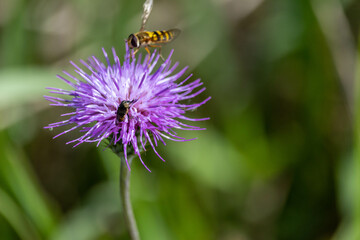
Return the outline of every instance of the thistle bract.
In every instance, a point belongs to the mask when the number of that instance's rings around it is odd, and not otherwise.
[[[85,142],[96,142],[98,147],[102,140],[109,139],[111,145],[121,145],[127,162],[127,148],[131,147],[138,156],[143,165],[148,169],[141,158],[140,153],[148,143],[159,157],[164,160],[155,149],[159,142],[165,143],[164,139],[169,139],[175,141],[186,141],[194,139],[186,139],[178,136],[175,130],[204,130],[201,128],[183,123],[182,120],[193,121],[207,120],[209,118],[193,119],[184,116],[186,111],[193,110],[202,105],[210,99],[209,97],[199,103],[191,104],[185,104],[182,100],[188,100],[202,93],[205,89],[200,79],[190,82],[191,74],[180,81],[188,67],[175,72],[179,63],[171,64],[172,51],[165,61],[156,68],[160,55],[155,52],[150,56],[146,56],[143,60],[140,54],[138,58],[132,57],[128,47],[122,64],[114,49],[112,49],[114,61],[112,65],[107,54],[103,48],[106,64],[93,56],[86,61],[80,60],[86,71],[71,61],[78,76],[62,71],[67,77],[57,76],[73,88],[73,90],[66,90],[54,88],[50,88],[50,93],[59,94],[64,97],[44,96],[54,106],[70,107],[74,111],[61,115],[69,118],[63,121],[49,124],[46,128],[51,128],[69,125],[69,128],[53,138],[74,130],[79,129],[83,135],[67,143],[74,143],[74,147]],[[118,107],[124,102],[129,103],[124,111]],[[120,109],[123,113],[120,119],[118,115]]]

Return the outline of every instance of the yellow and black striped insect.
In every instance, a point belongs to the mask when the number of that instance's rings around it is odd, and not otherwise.
[[[159,31],[148,31],[144,30],[147,20],[151,12],[152,8],[152,1],[145,1],[144,7],[144,11],[142,17],[142,24],[139,32],[131,34],[130,35],[127,40],[127,43],[130,49],[135,49],[133,53],[134,56],[139,49],[143,46],[150,56],[149,47],[158,47],[160,52],[163,45],[168,43],[175,39],[182,31],[178,29],[174,29]]]
[[[142,31],[132,34],[129,35],[127,42],[130,49],[134,48],[135,50],[133,54],[134,54],[138,51],[140,47],[145,47],[145,49],[150,55],[150,51],[148,47],[157,47],[161,48],[164,44],[168,43],[175,39],[180,33],[181,31],[178,29],[169,29],[171,30],[161,31]]]

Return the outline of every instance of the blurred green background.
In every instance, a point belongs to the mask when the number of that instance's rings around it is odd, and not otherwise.
[[[132,201],[141,237],[145,240],[190,239],[248,240],[253,239],[335,239],[360,240],[360,80],[359,47],[360,1],[352,0],[156,0],[147,25],[147,30],[162,30],[176,27],[182,29],[182,34],[162,51],[165,57],[174,47],[173,60],[179,61],[181,66],[191,66],[187,74],[194,73],[193,79],[201,78],[208,90],[194,100],[200,101],[211,95],[213,100],[188,116],[211,117],[210,121],[199,123],[207,131],[179,133],[185,137],[199,137],[196,141],[181,143],[168,141],[166,146],[159,147],[159,151],[167,161],[163,163],[152,151],[145,152],[144,159],[151,170],[151,174],[137,161],[133,164],[131,186]],[[78,133],[67,134],[57,139],[51,140],[62,129],[44,130],[43,126],[61,119],[60,114],[70,110],[50,107],[43,97],[47,92],[46,87],[68,87],[54,75],[64,69],[73,72],[69,60],[86,59],[93,54],[103,60],[101,47],[109,51],[113,45],[120,57],[125,52],[124,39],[140,28],[143,0],[76,0],[1,0],[0,8],[0,239],[52,239],[57,240],[128,239],[121,213],[118,185],[119,159],[109,150],[90,144],[83,144],[74,149],[66,143]]]

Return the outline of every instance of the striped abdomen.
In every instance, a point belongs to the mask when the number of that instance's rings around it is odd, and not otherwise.
[[[170,42],[176,38],[180,33],[181,31],[178,29],[170,29],[172,30],[162,31],[146,31],[140,32],[135,34],[139,39],[142,46],[147,45],[151,45],[164,44]]]
[[[152,36],[151,37],[153,42],[160,43],[166,43],[171,41],[179,35],[180,31],[181,30],[175,29],[170,29],[172,30],[164,31],[155,31],[151,32]]]

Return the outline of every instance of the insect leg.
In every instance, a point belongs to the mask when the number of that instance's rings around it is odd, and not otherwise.
[[[162,45],[149,45],[149,47],[155,47],[159,48],[159,54],[162,60],[165,62],[165,60],[163,56],[161,54]]]
[[[150,64],[149,61],[150,63],[151,54],[149,49],[146,45],[145,50],[147,51],[148,55],[148,60],[147,61],[150,68]]]
[[[139,51],[139,48],[135,48],[137,49],[133,50],[132,54],[131,52],[130,54],[130,58],[135,58],[135,54]]]
[[[147,47],[145,47],[145,49],[149,55],[149,58],[151,54],[149,48]]]

